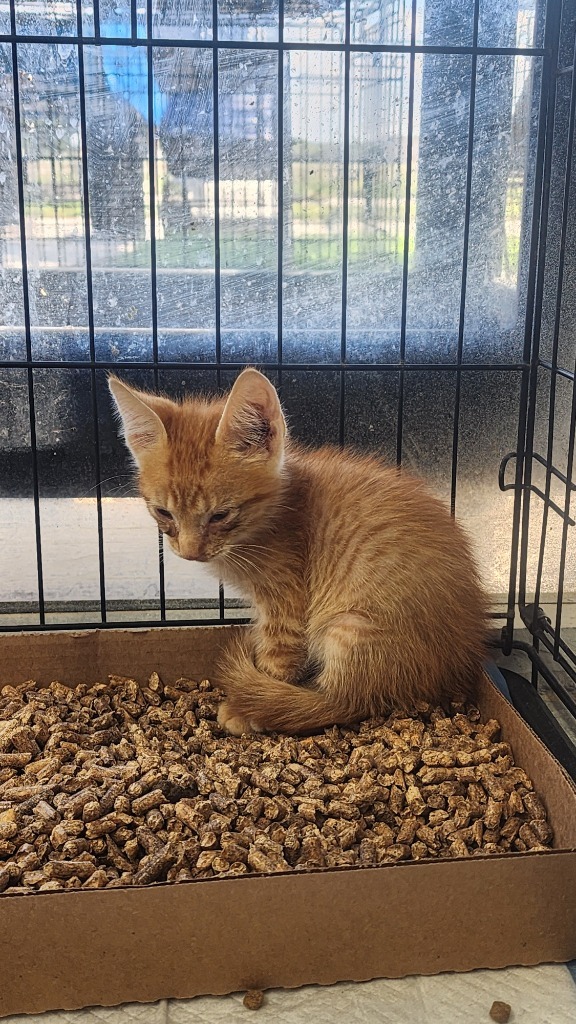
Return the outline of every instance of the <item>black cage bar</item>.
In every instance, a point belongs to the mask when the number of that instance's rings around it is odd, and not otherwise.
[[[279,386],[295,433],[307,440],[368,446],[430,475],[455,513],[474,524],[475,487],[501,522],[496,618],[502,621],[501,645],[507,654],[520,645],[569,711],[575,713],[576,656],[570,642],[573,568],[576,309],[574,8],[568,0],[344,0],[192,3],[188,0],[148,0],[145,9],[71,0],[57,11],[11,0],[0,7],[0,375],[0,508],[25,522],[36,578],[0,598],[0,630],[74,628],[238,621],[248,610],[221,589],[187,597],[164,565],[161,537],[154,553],[156,582],[123,593],[112,571],[122,530],[109,525],[109,503],[120,524],[129,471],[115,431],[105,385],[106,370],[168,393],[226,388],[242,365],[257,364]],[[47,560],[65,498],[89,503],[90,566],[70,571],[77,584],[53,586]],[[77,543],[69,510],[67,553]],[[531,638],[519,639],[518,617]],[[556,676],[543,651],[562,669]]]

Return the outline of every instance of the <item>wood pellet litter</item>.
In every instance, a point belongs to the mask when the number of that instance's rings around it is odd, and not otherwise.
[[[110,676],[108,683],[69,688],[57,681],[42,689],[32,682],[0,689],[0,892],[19,894],[37,891],[112,887],[349,865],[370,866],[400,861],[474,856],[549,848],[553,838],[544,807],[524,769],[514,766],[510,745],[500,741],[500,725],[494,720],[482,724],[478,709],[454,705],[450,713],[422,705],[412,718],[396,714],[308,737],[247,735],[237,739],[221,732],[215,720],[221,693],[206,680],[197,683],[185,678],[166,686],[154,672],[142,690],[132,679]]]

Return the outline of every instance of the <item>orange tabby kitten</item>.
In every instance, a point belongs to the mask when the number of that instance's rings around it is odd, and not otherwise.
[[[273,729],[297,734],[382,713],[393,707],[411,709],[416,702],[460,698],[472,692],[483,657],[486,606],[467,541],[442,504],[428,493],[422,483],[370,457],[330,448],[310,451],[290,442],[277,393],[271,383],[255,369],[242,371],[227,398],[178,402],[135,391],[114,377],[108,382],[121,417],[124,437],[138,467],[141,495],[173,550],[183,558],[207,563],[217,576],[243,590],[256,609],[254,624],[244,639],[229,650],[220,669],[220,681],[227,698],[220,708],[219,722],[232,733]]]

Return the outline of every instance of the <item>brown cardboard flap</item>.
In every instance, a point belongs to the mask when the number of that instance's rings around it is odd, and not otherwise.
[[[5,634],[0,639],[1,659],[0,680],[2,684],[21,682],[29,678],[46,685],[55,680],[72,685],[106,680],[108,674],[126,675],[144,684],[152,671],[156,671],[168,682],[184,675],[197,680],[211,675],[222,648],[241,627],[234,626],[174,627],[143,629],[115,629]]]
[[[498,718],[518,764],[526,769],[547,806],[556,835],[556,850],[547,852],[387,865],[373,869],[357,868],[194,882],[138,888],[0,896],[0,1015],[229,992],[252,987],[295,987],[299,985],[453,971],[567,960],[576,957],[576,852],[576,813],[576,788],[516,712],[486,678],[480,694],[482,716]],[[1,639],[0,682],[18,682],[32,677],[45,685],[54,679],[71,684],[105,679],[108,672],[131,676],[142,682],[156,669],[167,682],[180,676],[211,677],[221,649],[238,627],[168,628],[4,635]]]
[[[550,854],[384,866],[379,868],[164,885],[144,889],[49,893],[37,896],[4,898],[1,902],[0,962],[2,966],[0,1013],[38,1012],[47,1008],[64,1008],[229,992],[254,987],[286,987],[446,971],[565,960],[576,954],[576,859],[572,854]]]

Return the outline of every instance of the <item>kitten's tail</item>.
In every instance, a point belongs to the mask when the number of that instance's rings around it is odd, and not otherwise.
[[[238,734],[249,728],[258,731],[277,731],[292,734],[312,732],[336,724],[346,724],[359,716],[351,713],[351,709],[327,693],[283,682],[263,673],[255,666],[248,648],[240,640],[225,652],[220,669],[220,680],[227,697],[219,715],[219,723],[231,732]]]

